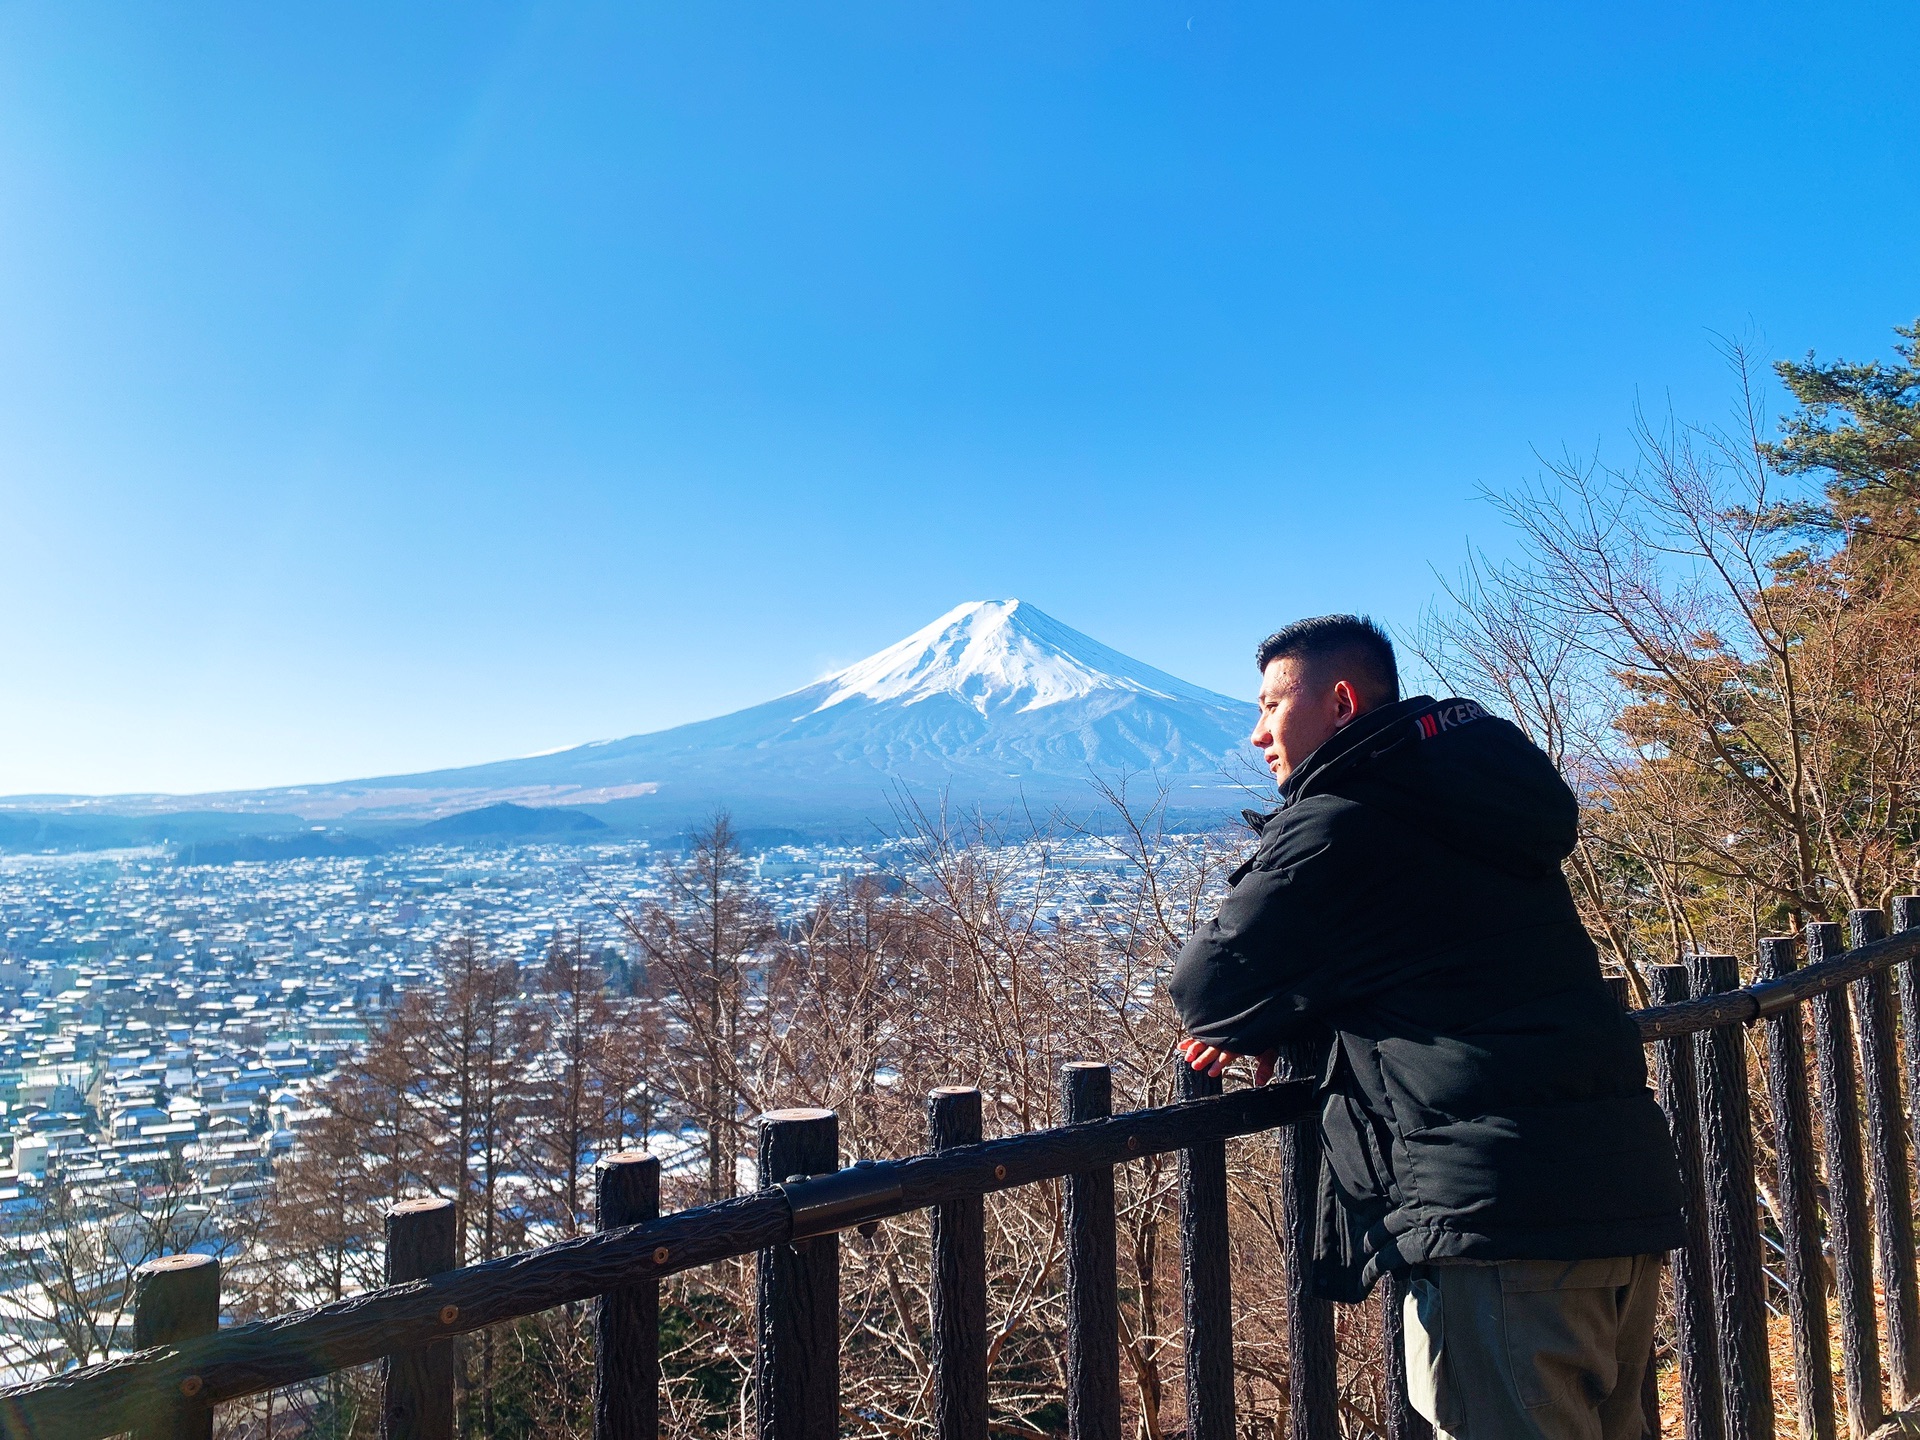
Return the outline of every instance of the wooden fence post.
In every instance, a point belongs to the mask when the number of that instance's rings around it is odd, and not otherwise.
[[[454,1426],[455,1351],[450,1340],[390,1354],[385,1361],[381,1429],[383,1440],[451,1440]],[[385,1213],[386,1281],[389,1286],[423,1279],[455,1268],[457,1247],[454,1204],[446,1199],[420,1199],[398,1203]],[[458,1314],[443,1317],[443,1323],[453,1323]]]
[[[1282,1227],[1284,1274],[1288,1303],[1289,1440],[1340,1440],[1333,1303],[1311,1296],[1311,1278],[1321,1157],[1318,1115],[1313,1115],[1278,1131],[1278,1185]],[[1317,1080],[1326,1049],[1311,1042],[1291,1042],[1278,1048],[1275,1077],[1280,1080]]]
[[[1728,1440],[1772,1440],[1774,1424],[1765,1299],[1743,1027],[1734,1023],[1699,1032],[1694,1036],[1713,1289],[1718,1319],[1718,1352]],[[1740,988],[1737,964],[1733,956],[1696,954],[1689,958],[1690,990],[1695,998]]]
[[[1884,1420],[1870,1244],[1867,1216],[1852,1027],[1845,993],[1830,989],[1810,999],[1820,1104],[1828,1202],[1828,1231],[1840,1315],[1844,1386],[1850,1432],[1855,1436],[1869,1436]],[[1845,949],[1839,925],[1821,922],[1807,926],[1806,945],[1809,964],[1838,957]]]
[[[1858,1034],[1865,1106],[1865,1147],[1876,1236],[1877,1273],[1887,1319],[1887,1363],[1894,1410],[1906,1409],[1920,1392],[1920,1292],[1916,1291],[1914,1236],[1907,1145],[1896,1042],[1892,980],[1883,969],[1860,979],[1850,986]],[[1885,915],[1877,909],[1855,909],[1849,915],[1850,947],[1857,948],[1886,937]]]
[[[759,1440],[835,1440],[839,1426],[839,1243],[836,1235],[824,1235],[792,1243],[775,1245],[758,1251],[756,1296],[758,1343],[754,1367]],[[759,1184],[764,1189],[798,1177],[836,1172],[839,1168],[837,1116],[829,1110],[801,1108],[769,1111],[759,1121]]]
[[[1920,959],[1899,965],[1895,971],[1908,1090],[1908,1120],[1911,1128],[1920,1105]],[[1897,933],[1920,928],[1920,895],[1894,896],[1891,905],[1893,931]]]
[[[1675,1143],[1683,1185],[1686,1244],[1672,1254],[1672,1285],[1685,1440],[1725,1440],[1715,1319],[1710,1273],[1710,1253],[1700,1152],[1698,1096],[1689,1037],[1658,1041],[1654,1046],[1656,1088]],[[1677,1004],[1689,998],[1686,969],[1679,965],[1650,966],[1655,1005]]]
[[[593,1407],[595,1440],[656,1440],[658,1432],[659,1378],[659,1281],[649,1279],[607,1291],[597,1301]],[[659,1159],[639,1150],[609,1155],[595,1166],[596,1226],[603,1231],[648,1222],[659,1217]]]
[[[1120,1440],[1117,1275],[1114,1173],[1109,1167],[1069,1175],[1065,1181],[1068,1394],[1068,1440]],[[1111,1115],[1111,1070],[1096,1062],[1067,1062],[1061,1072],[1062,1110],[1069,1125]]]
[[[1898,1003],[1906,1081],[1906,1119],[1909,1139],[1914,1148],[1916,1163],[1920,1163],[1920,1097],[1920,959],[1896,966],[1894,977]],[[1899,933],[1920,928],[1920,895],[1894,896],[1891,902],[1892,931]]]
[[[1834,1440],[1836,1429],[1825,1265],[1821,1247],[1815,1161],[1804,1048],[1802,1008],[1798,1006],[1767,1019],[1766,1080],[1774,1122],[1785,1275],[1795,1359],[1799,1435],[1805,1440]],[[1790,937],[1761,940],[1757,966],[1762,981],[1781,980],[1798,968],[1794,940]]]
[[[933,1275],[930,1295],[935,1440],[987,1440],[989,1418],[987,1378],[987,1305],[983,1196],[971,1195],[932,1206]],[[934,1152],[981,1142],[983,1134],[982,1097],[978,1088],[954,1086],[935,1089],[928,1096],[929,1139]]]
[[[1189,1440],[1233,1440],[1236,1434],[1232,1331],[1230,1239],[1228,1229],[1228,1185],[1225,1141],[1213,1141],[1179,1151],[1179,1197],[1185,1337],[1187,1433]],[[1222,1080],[1195,1070],[1176,1054],[1174,1060],[1180,1100],[1194,1100],[1222,1094]]]
[[[136,1268],[133,1278],[133,1346],[137,1350],[178,1342],[217,1331],[220,1305],[220,1268],[216,1258],[201,1254],[176,1254],[149,1261]],[[203,1387],[197,1376],[181,1382],[178,1395],[165,1397],[150,1420],[133,1430],[135,1440],[211,1440],[214,1407],[201,1397]]]

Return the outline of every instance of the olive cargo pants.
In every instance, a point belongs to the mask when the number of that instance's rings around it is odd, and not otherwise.
[[[1576,1261],[1517,1261],[1417,1266],[1412,1271],[1403,1312],[1409,1395],[1414,1407],[1450,1440],[1639,1440],[1644,1431],[1642,1388],[1658,1311],[1661,1255]]]

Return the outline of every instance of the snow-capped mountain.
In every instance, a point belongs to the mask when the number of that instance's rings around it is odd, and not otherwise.
[[[1254,706],[1198,687],[1123,655],[1016,599],[965,603],[892,646],[801,689],[742,711],[661,731],[524,758],[430,773],[177,800],[174,806],[287,814],[339,823],[421,820],[506,801],[535,806],[585,806],[619,826],[675,826],[724,805],[743,823],[803,827],[885,819],[902,789],[936,802],[943,795],[964,804],[1088,807],[1095,775],[1169,786],[1169,801],[1180,809],[1228,811],[1244,799],[1227,775],[1245,749]]]
[[[985,716],[1011,711],[1028,711],[1079,700],[1100,691],[1130,692],[1167,701],[1233,707],[1232,701],[1136,661],[1064,625],[1018,599],[963,604],[903,640],[800,691],[795,696],[810,696],[824,688],[829,691],[819,710],[851,700],[896,701],[906,705],[941,697],[955,697]]]

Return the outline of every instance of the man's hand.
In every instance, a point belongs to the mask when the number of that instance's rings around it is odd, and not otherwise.
[[[1219,1077],[1228,1066],[1241,1056],[1193,1037],[1181,1041],[1176,1047],[1193,1069],[1214,1077]],[[1270,1050],[1255,1057],[1254,1085],[1263,1086],[1272,1080],[1276,1051]]]

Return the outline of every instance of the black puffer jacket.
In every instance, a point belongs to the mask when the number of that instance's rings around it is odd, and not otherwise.
[[[1583,1259],[1664,1251],[1682,1243],[1677,1165],[1664,1118],[1649,1091],[1638,1033],[1608,991],[1560,867],[1574,845],[1577,803],[1547,757],[1510,724],[1469,701],[1421,696],[1362,716],[1321,747],[1288,778],[1280,811],[1253,819],[1260,836],[1254,856],[1237,870],[1219,915],[1192,936],[1173,971],[1171,994],[1189,1034],[1240,1053],[1259,1054],[1284,1041],[1331,1037],[1324,1084],[1321,1229],[1313,1273],[1316,1294],[1358,1301],[1381,1272],[1435,1259]]]

